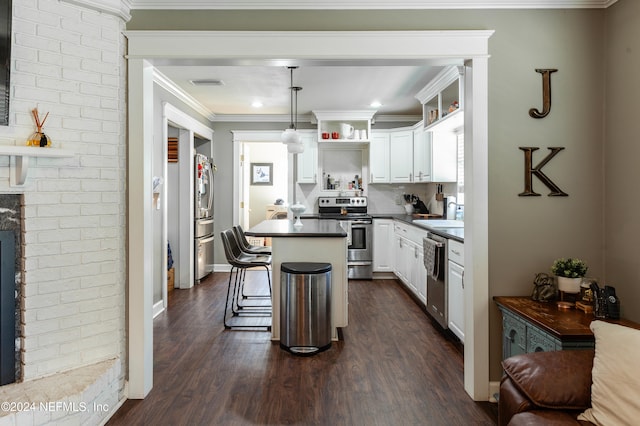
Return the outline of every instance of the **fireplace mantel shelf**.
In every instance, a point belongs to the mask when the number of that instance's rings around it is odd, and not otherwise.
[[[10,174],[11,182],[11,186],[20,186],[24,185],[29,167],[29,157],[43,157],[56,158],[73,157],[74,153],[70,150],[59,148],[46,147],[46,148],[22,146],[5,145],[0,147],[0,155],[7,155],[15,158],[15,164],[11,164],[12,171]]]

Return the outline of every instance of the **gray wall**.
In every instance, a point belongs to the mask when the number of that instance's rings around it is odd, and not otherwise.
[[[613,43],[605,44],[609,38],[639,40],[637,30],[628,29],[638,25],[637,5],[632,0],[621,0],[609,10],[590,10],[371,11],[205,11],[189,12],[167,11],[135,11],[127,29],[256,30],[398,30],[491,29],[496,31],[490,40],[489,99],[489,259],[490,296],[530,294],[534,273],[548,271],[554,258],[571,256],[583,258],[590,266],[589,275],[604,280],[605,241],[610,251],[606,256],[611,276],[623,297],[623,314],[632,319],[640,320],[638,292],[634,287],[635,271],[630,243],[620,243],[620,248],[610,248],[619,241],[604,236],[606,200],[617,206],[617,215],[623,214],[626,186],[633,182],[630,170],[620,169],[606,151],[604,117],[613,118],[612,108],[605,109],[605,89],[619,92],[618,109],[628,113],[636,98],[625,94],[628,85],[638,88],[630,74],[638,63],[638,50],[631,47],[618,53]],[[541,197],[518,197],[523,188],[523,146],[540,147],[534,158],[534,166],[546,156],[547,146],[566,147],[543,170],[570,197],[547,197],[548,189],[534,178],[534,188]],[[535,68],[558,68],[552,77],[552,111],[548,117],[538,120],[528,117],[529,108],[542,106],[541,79]],[[490,302],[490,310],[491,380],[500,380],[501,320],[497,308]],[[617,118],[615,131],[607,128],[607,142],[621,152],[632,141],[634,121]],[[215,122],[217,164],[231,159],[231,149],[220,136],[231,126]],[[612,81],[605,86],[605,58],[612,60],[611,68],[624,75],[622,82]],[[219,172],[216,187],[218,194],[231,191],[231,174]],[[608,14],[612,21],[633,20],[605,31]],[[230,221],[230,213],[218,210],[218,224]],[[605,175],[608,190],[615,194],[615,203],[604,195]],[[630,220],[632,208],[623,216]]]
[[[166,102],[174,106],[211,129],[211,123],[208,119],[186,105],[176,97],[157,85],[154,85],[154,100],[153,104],[154,116],[154,138],[153,161],[153,176],[164,176],[166,182],[167,178],[164,174],[164,161],[163,148],[166,143],[163,139],[164,129],[162,129],[164,107],[162,103]],[[161,230],[162,232],[163,210],[152,209],[154,237],[154,247],[153,284],[154,282],[153,301],[154,304],[162,299],[162,287],[164,283],[162,279],[162,270],[167,264],[162,255],[162,251],[167,242],[162,240]],[[178,243],[172,241],[172,249],[178,256]],[[175,200],[166,200],[171,203],[175,203]],[[174,130],[173,136],[177,136]]]
[[[606,276],[607,283],[615,287],[620,298],[624,316],[640,323],[640,269],[638,268],[637,243],[636,239],[640,236],[640,222],[637,215],[640,210],[640,199],[636,196],[635,187],[640,181],[640,170],[637,159],[640,158],[640,146],[637,141],[640,130],[639,110],[636,102],[640,97],[640,80],[638,73],[640,66],[640,2],[631,0],[621,0],[607,10],[605,38],[606,42],[605,71],[606,90],[605,127],[605,137],[603,143],[605,174],[604,193],[602,199],[605,209],[604,244]]]

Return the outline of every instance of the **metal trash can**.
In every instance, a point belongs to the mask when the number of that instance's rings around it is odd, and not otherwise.
[[[283,262],[281,266],[280,323],[280,347],[296,355],[311,355],[327,349],[331,346],[331,273],[332,265],[328,263],[304,262]]]

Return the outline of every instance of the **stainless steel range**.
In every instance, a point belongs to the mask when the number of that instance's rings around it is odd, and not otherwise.
[[[372,228],[372,217],[367,213],[368,197],[358,196],[340,196],[336,197],[318,197],[318,211],[320,219],[333,220],[338,220],[348,235],[348,252],[347,262],[349,279],[372,279],[372,245],[373,241]]]

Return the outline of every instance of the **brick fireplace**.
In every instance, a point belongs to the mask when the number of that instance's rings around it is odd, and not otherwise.
[[[17,158],[0,150],[0,193],[12,200],[12,207],[1,207],[0,231],[4,231],[4,224],[15,223],[18,231],[14,293],[16,343],[14,353],[16,382],[0,386],[0,401],[32,403],[45,408],[34,412],[0,410],[0,424],[101,424],[126,397],[126,317],[125,313],[126,275],[126,162],[125,113],[126,77],[124,19],[116,9],[97,5],[115,3],[77,0],[13,0],[11,67],[11,97],[9,126],[0,127],[0,145],[22,146],[35,129],[31,110],[37,107],[41,115],[49,114],[44,130],[53,143],[50,149],[61,148],[72,154],[62,158],[30,157],[24,184],[15,184],[10,177],[15,171]],[[14,209],[20,218],[5,216]]]
[[[21,196],[17,194],[0,194],[0,385],[4,385],[21,380],[20,331],[21,269]]]

